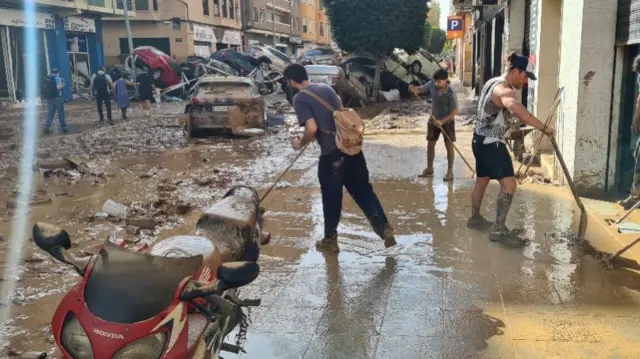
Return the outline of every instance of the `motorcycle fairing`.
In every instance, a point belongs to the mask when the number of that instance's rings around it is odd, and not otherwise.
[[[87,267],[82,281],[74,286],[64,297],[60,303],[52,319],[52,331],[56,341],[64,357],[68,359],[85,359],[72,357],[63,346],[61,336],[65,319],[69,313],[73,313],[80,323],[91,344],[94,359],[111,359],[119,350],[136,341],[159,332],[165,332],[167,337],[162,359],[177,359],[192,358],[195,352],[200,352],[202,347],[202,333],[190,333],[198,337],[189,339],[190,334],[189,325],[192,321],[189,315],[190,307],[178,299],[190,277],[186,277],[179,283],[175,289],[172,301],[156,315],[148,319],[133,323],[117,323],[103,320],[91,311],[85,302],[85,295],[87,284],[90,279],[100,256],[95,256]]]

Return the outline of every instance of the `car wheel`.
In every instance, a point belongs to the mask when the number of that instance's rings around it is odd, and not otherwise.
[[[418,61],[414,61],[411,65],[410,69],[411,73],[416,74],[416,75],[421,73],[422,67],[421,63]]]
[[[163,73],[163,70],[161,69],[155,69],[154,71],[153,69],[152,75],[154,80],[159,80],[161,77]]]

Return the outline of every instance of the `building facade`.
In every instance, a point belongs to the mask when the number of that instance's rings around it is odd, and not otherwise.
[[[77,96],[88,96],[88,82],[91,74],[104,64],[102,21],[103,16],[122,16],[122,11],[117,9],[113,0],[77,0],[73,1],[57,0],[35,1],[36,10],[34,22],[28,22],[22,9],[16,1],[0,1],[0,66],[0,99],[11,101],[25,100],[26,59],[30,56],[36,57],[38,61],[37,76],[43,78],[54,68],[58,68],[67,85],[63,91],[64,97],[69,100]],[[32,49],[27,49],[24,39],[25,29],[35,28],[38,43],[35,54]]]
[[[241,0],[130,0],[129,7],[136,14],[130,21],[133,44],[134,48],[140,46],[153,46],[170,55],[174,55],[179,59],[194,55],[203,56],[208,56],[217,50],[224,48],[241,48],[243,44],[241,29],[242,25],[242,15]],[[123,18],[104,18],[103,28],[105,40],[105,59],[108,65],[121,64],[129,52],[125,26]],[[120,1],[117,6],[123,7]]]
[[[294,54],[298,48],[302,43],[301,33],[300,4],[299,0],[244,0],[244,24],[245,46],[259,43],[271,45],[288,54]]]
[[[456,5],[454,1],[455,12],[454,15],[463,17],[463,37],[454,39],[455,62],[457,75],[464,86],[472,86],[473,66],[473,40],[474,33],[471,7],[463,5],[459,0]]]

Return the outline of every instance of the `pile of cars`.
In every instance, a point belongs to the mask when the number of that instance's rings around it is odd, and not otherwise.
[[[296,59],[296,62],[304,64],[312,83],[324,83],[332,85],[341,97],[345,106],[356,106],[360,104],[368,103],[373,96],[373,86],[375,75],[375,58],[367,53],[349,57],[343,60],[341,54],[332,49],[319,48],[308,51]],[[381,91],[399,90],[401,96],[406,97],[410,95],[408,89],[410,85],[422,85],[430,80],[434,72],[442,67],[435,58],[425,50],[421,49],[415,53],[409,55],[405,50],[395,49],[385,60],[381,73]],[[285,88],[287,99],[290,103],[295,93],[293,89]]]

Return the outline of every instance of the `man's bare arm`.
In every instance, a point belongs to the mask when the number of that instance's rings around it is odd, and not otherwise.
[[[454,108],[449,115],[446,116],[440,120],[442,124],[443,125],[453,120],[458,113],[458,108]]]
[[[302,137],[300,143],[301,143],[301,147],[303,147],[314,140],[317,130],[317,125],[314,119],[313,118],[309,119],[305,122],[305,129]]]
[[[498,86],[494,91],[493,96],[497,98],[502,104],[502,105],[522,122],[527,125],[529,125],[543,131],[549,130],[549,128],[547,127],[532,114],[518,101],[514,90],[505,86]]]

